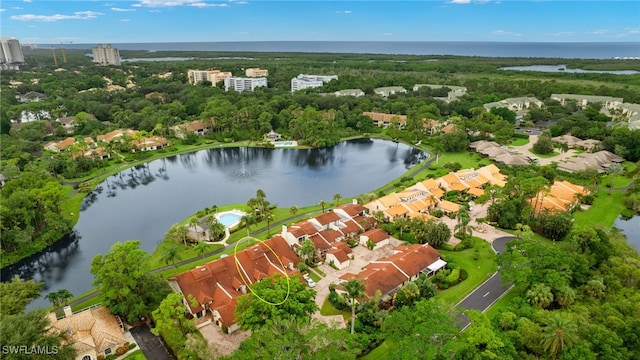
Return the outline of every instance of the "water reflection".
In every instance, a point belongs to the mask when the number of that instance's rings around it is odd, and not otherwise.
[[[141,248],[149,253],[153,252],[169,227],[201,209],[212,205],[243,204],[259,189],[264,190],[270,202],[281,207],[305,206],[332,199],[335,193],[339,193],[345,198],[371,191],[403,175],[408,168],[426,158],[427,154],[413,149],[405,145],[376,139],[365,139],[340,143],[333,147],[314,149],[217,148],[173,156],[130,168],[110,177],[98,185],[82,202],[80,218],[71,235],[42,253],[2,270],[2,281],[9,279],[15,274],[45,282],[47,292],[66,288],[74,294],[80,294],[92,289],[93,276],[89,272],[94,255],[106,253],[114,243],[134,239],[141,240]],[[31,308],[48,305],[43,298],[32,303]]]

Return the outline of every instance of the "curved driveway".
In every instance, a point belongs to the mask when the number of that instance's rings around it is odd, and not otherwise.
[[[498,271],[466,297],[457,304],[457,308],[468,310],[477,310],[484,312],[507,292],[512,286],[504,286],[500,275],[500,271]],[[505,251],[507,242],[518,238],[511,236],[504,236],[494,239],[491,243],[493,250],[497,253],[501,253]],[[460,320],[456,323],[463,331],[469,326],[470,322],[466,315],[460,313],[459,318]]]

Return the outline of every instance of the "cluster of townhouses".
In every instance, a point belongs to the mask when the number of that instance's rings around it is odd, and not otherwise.
[[[130,129],[118,129],[105,134],[96,136],[97,142],[91,137],[87,137],[80,139],[69,137],[61,141],[53,142],[49,142],[44,145],[45,149],[55,152],[70,151],[74,152],[73,157],[79,156],[83,156],[91,158],[99,158],[103,159],[112,157],[105,149],[104,146],[97,146],[101,144],[106,144],[124,141],[125,137],[131,139],[131,144],[135,151],[145,151],[158,150],[168,146],[168,141],[166,138],[157,136],[137,137],[138,131]]]
[[[541,213],[545,212],[554,213],[560,213],[572,210],[576,206],[579,204],[581,196],[585,196],[589,194],[588,190],[582,186],[571,183],[567,181],[556,181],[551,185],[542,190],[533,198],[529,201],[536,213]]]
[[[625,118],[625,119],[630,130],[640,129],[640,104],[628,103],[624,103],[623,98],[620,98],[605,96],[581,95],[577,94],[552,94],[550,98],[559,102],[564,105],[567,101],[575,101],[580,106],[584,108],[590,104],[602,104],[603,108],[602,110],[606,111],[615,118]]]
[[[493,185],[501,187],[505,185],[505,177],[495,165],[491,164],[478,169],[467,169],[449,173],[444,176],[434,179],[428,179],[417,183],[401,191],[388,194],[363,205],[372,213],[381,212],[390,221],[394,221],[400,218],[412,218],[431,219],[430,212],[435,209],[441,210],[446,214],[457,213],[460,209],[460,204],[443,199],[448,191],[456,191],[476,197],[484,195],[486,186]]]
[[[343,269],[349,266],[354,253],[346,241],[350,239],[361,245],[371,242],[379,247],[389,244],[389,234],[376,227],[376,220],[367,214],[367,208],[355,202],[338,206],[318,216],[287,226],[283,226],[279,234],[263,242],[249,247],[233,255],[224,257],[180,274],[169,279],[170,286],[185,297],[184,302],[193,316],[200,317],[210,314],[212,320],[216,325],[226,327],[230,333],[238,329],[234,316],[238,297],[248,293],[248,287],[269,276],[278,275],[289,276],[300,273],[296,269],[300,259],[296,253],[304,241],[312,241],[316,250],[315,255],[339,269]],[[350,277],[362,277],[368,294],[374,294],[379,290],[388,295],[399,288],[408,281],[414,280],[420,273],[432,274],[445,265],[437,251],[428,245],[414,245],[394,248],[394,256],[377,260],[366,266],[362,274],[351,274]],[[369,271],[383,267],[372,276]],[[387,264],[397,270],[387,269]]]

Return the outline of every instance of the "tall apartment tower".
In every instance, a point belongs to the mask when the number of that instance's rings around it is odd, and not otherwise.
[[[114,48],[110,43],[106,45],[102,44],[97,47],[92,48],[93,62],[102,65],[120,65],[121,63],[119,52],[118,48]]]
[[[0,67],[4,70],[17,70],[19,65],[24,63],[24,58],[20,43],[17,39],[8,37],[0,37]]]

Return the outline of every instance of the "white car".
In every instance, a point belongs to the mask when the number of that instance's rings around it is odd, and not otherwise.
[[[308,279],[307,281],[309,286],[310,287],[312,288],[316,286],[316,284],[312,279]]]

